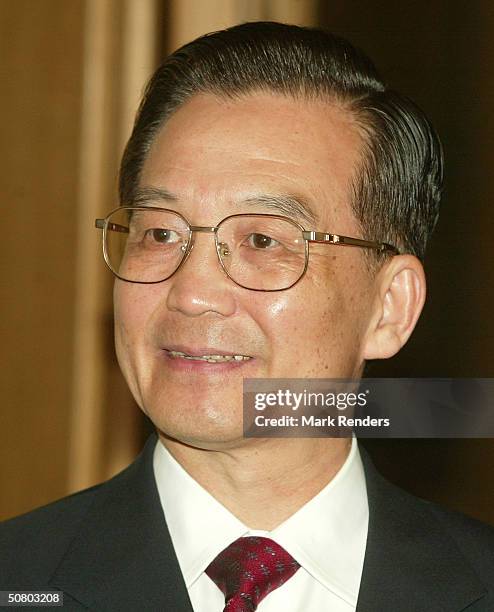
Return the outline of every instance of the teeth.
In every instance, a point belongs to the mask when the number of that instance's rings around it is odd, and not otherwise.
[[[194,356],[178,351],[168,351],[169,355],[174,358],[180,357],[188,360],[205,361],[209,363],[216,363],[234,361],[244,361],[251,359],[251,356],[239,355],[212,355]]]

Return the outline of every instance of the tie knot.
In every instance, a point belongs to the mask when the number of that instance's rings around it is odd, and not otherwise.
[[[255,610],[260,602],[267,594],[280,586],[296,573],[300,566],[291,556],[288,552],[271,539],[263,537],[251,536],[237,539],[220,553],[212,562],[206,570],[207,575],[211,578],[224,594],[226,603],[225,612],[249,612]]]

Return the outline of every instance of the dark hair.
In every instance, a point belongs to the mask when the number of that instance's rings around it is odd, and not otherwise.
[[[423,259],[427,240],[435,225],[438,216],[442,177],[442,149],[437,135],[422,111],[408,99],[386,87],[369,58],[346,40],[323,30],[269,22],[250,22],[203,36],[187,44],[168,57],[155,73],[147,86],[132,133],[122,159],[120,175],[120,199],[122,203],[131,202],[149,149],[160,128],[170,115],[195,94],[205,92],[225,97],[236,98],[253,91],[271,91],[290,96],[323,99],[340,103],[353,112],[362,129],[365,150],[362,163],[354,179],[352,209],[366,239],[388,242]]]

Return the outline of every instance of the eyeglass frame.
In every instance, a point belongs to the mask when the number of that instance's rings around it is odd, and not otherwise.
[[[182,267],[192,251],[194,244],[194,236],[195,232],[206,233],[214,233],[216,252],[221,268],[226,275],[233,283],[242,288],[253,291],[268,292],[285,291],[296,285],[304,276],[308,267],[310,250],[308,245],[312,243],[373,249],[380,253],[389,252],[392,256],[399,255],[400,251],[393,245],[383,242],[370,241],[352,237],[313,230],[306,230],[300,223],[286,216],[267,213],[235,213],[224,218],[215,226],[194,226],[180,213],[174,210],[151,206],[120,206],[109,213],[106,217],[95,219],[95,228],[103,230],[102,240],[104,260],[110,270],[116,277],[125,282],[140,284],[157,284],[168,280]],[[304,241],[304,247],[305,263],[304,268],[297,280],[287,287],[280,289],[256,289],[242,285],[232,278],[224,265],[220,251],[222,243],[218,242],[217,233],[222,224],[229,219],[239,217],[258,217],[278,219],[288,222],[300,230]],[[183,256],[179,264],[171,274],[163,279],[156,281],[137,281],[129,280],[119,275],[111,266],[108,253],[106,236],[108,228],[108,221],[111,216],[122,209],[154,211],[171,213],[181,218],[187,226],[189,235],[186,245],[182,245]],[[128,232],[128,228],[115,224],[111,224],[115,226],[112,231]],[[116,229],[117,225],[121,229]]]

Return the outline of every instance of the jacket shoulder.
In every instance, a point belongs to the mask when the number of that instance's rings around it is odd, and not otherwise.
[[[104,550],[114,544],[106,537],[106,533],[118,519],[115,515],[128,509],[133,500],[139,500],[150,487],[154,480],[152,460],[156,440],[155,436],[150,436],[142,452],[130,465],[107,481],[71,495],[20,516],[0,523],[0,589],[4,588],[17,589],[34,588],[38,585],[47,585],[75,541],[79,541],[87,554],[92,550]],[[105,517],[106,523],[101,524],[101,516]],[[82,533],[89,534],[81,540]],[[94,563],[98,561],[96,556]]]
[[[493,589],[494,587],[494,526],[485,523],[460,513],[448,510],[433,503],[423,502],[428,506],[431,512],[444,529],[467,560]]]
[[[11,588],[16,584],[31,584],[35,581],[43,584],[53,572],[72,538],[76,535],[78,527],[92,504],[97,493],[104,485],[100,484],[73,494],[27,513],[0,523],[0,585],[5,584]]]
[[[388,486],[396,492],[390,499],[399,498],[400,502],[396,505],[395,510],[403,505],[409,507],[412,514],[432,536],[436,532],[441,532],[446,535],[467,560],[477,569],[482,569],[484,573],[488,572],[491,578],[490,584],[494,585],[494,526],[488,524],[464,514],[447,508],[443,506],[416,496],[388,482]]]

